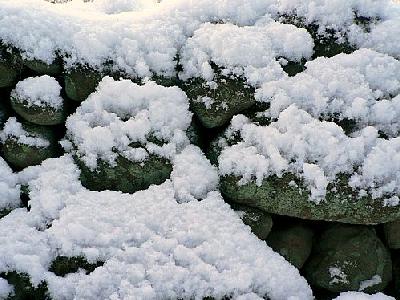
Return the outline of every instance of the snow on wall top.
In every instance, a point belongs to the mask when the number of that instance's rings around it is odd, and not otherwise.
[[[141,77],[150,76],[152,72],[168,75],[174,74],[176,62],[175,58],[188,39],[202,23],[218,21],[230,22],[239,25],[254,25],[258,19],[266,15],[290,14],[294,13],[310,22],[316,22],[321,25],[327,24],[339,28],[350,26],[355,16],[355,10],[362,16],[371,17],[387,20],[393,18],[394,12],[389,1],[368,0],[300,1],[254,0],[250,1],[240,0],[229,1],[215,0],[194,1],[178,0],[165,0],[160,3],[153,1],[97,1],[85,3],[80,0],[76,0],[66,3],[54,4],[40,0],[26,0],[14,1],[0,0],[0,40],[21,49],[24,56],[30,59],[39,59],[49,63],[54,60],[56,53],[60,53],[69,64],[84,63],[97,68],[107,61],[113,61],[115,67],[126,72]],[[287,26],[290,36],[296,35],[296,30]],[[260,31],[256,26],[256,28],[249,31]],[[262,39],[263,33],[259,32],[258,34]],[[295,40],[302,37],[302,33]]]
[[[13,172],[4,159],[0,157],[0,211],[6,209],[12,209],[19,206],[20,202],[20,188],[18,184],[18,180],[17,175],[13,173]]]
[[[274,118],[278,117],[280,112],[292,104],[296,104],[300,108],[305,110],[315,117],[334,117],[338,119],[350,119],[355,120],[361,125],[372,125],[389,135],[396,135],[400,129],[400,97],[396,95],[400,94],[400,62],[390,56],[367,49],[361,49],[349,54],[340,54],[330,58],[321,57],[306,63],[306,70],[293,77],[286,77],[279,80],[267,82],[257,91],[257,97],[259,101],[267,102],[271,104],[268,115]]]
[[[97,167],[97,159],[104,160],[112,165],[119,153],[131,161],[144,161],[150,153],[171,159],[188,141],[185,132],[191,121],[192,115],[189,111],[189,103],[185,93],[177,87],[163,87],[150,81],[141,86],[126,80],[116,81],[109,77],[104,77],[97,87],[97,91],[90,95],[88,99],[84,101],[74,114],[68,117],[66,124],[68,137],[76,147],[76,151],[88,167],[93,168]],[[150,136],[166,143],[160,146],[148,140]],[[132,143],[139,143],[143,146],[132,146]]]

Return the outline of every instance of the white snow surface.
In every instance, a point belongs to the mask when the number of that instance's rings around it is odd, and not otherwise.
[[[17,209],[0,220],[0,272],[11,270],[29,273],[34,285],[43,280],[47,281],[51,297],[58,299],[138,299],[192,298],[199,299],[205,296],[221,297],[229,294],[235,299],[260,299],[267,294],[273,300],[283,299],[300,300],[313,299],[311,289],[296,269],[252,234],[250,229],[224,201],[219,193],[213,190],[216,184],[206,180],[197,181],[197,176],[186,178],[183,187],[194,187],[195,182],[201,186],[201,192],[192,188],[187,188],[187,194],[202,199],[182,203],[175,195],[180,195],[182,183],[178,181],[189,171],[182,168],[183,161],[190,160],[207,174],[215,173],[216,169],[205,163],[206,159],[198,148],[189,145],[176,159],[178,167],[174,171],[175,175],[162,184],[131,195],[113,191],[91,192],[82,187],[79,182],[79,172],[70,155],[44,161],[41,166],[29,167],[20,174],[20,182],[29,184],[32,210]],[[102,260],[105,264],[86,276],[83,271],[60,278],[47,270],[52,260],[59,255],[74,256],[83,255],[91,262]],[[46,224],[53,224],[49,229]]]
[[[12,209],[18,207],[20,203],[20,187],[18,183],[18,178],[16,174],[15,174],[4,160],[4,159],[0,157],[0,211],[6,209]]]
[[[281,176],[285,173],[292,173],[303,179],[311,194],[310,199],[318,203],[325,198],[328,182],[333,182],[338,174],[350,174],[349,186],[360,191],[360,196],[368,193],[374,198],[390,198],[399,194],[400,157],[399,152],[400,138],[393,138],[386,140],[378,137],[378,131],[373,127],[367,127],[350,137],[346,135],[341,127],[332,122],[319,121],[303,110],[291,105],[280,114],[278,120],[267,126],[260,126],[252,123],[243,115],[235,116],[231,123],[230,133],[239,132],[241,137],[242,141],[232,146],[225,146],[218,159],[220,176],[232,174],[241,177],[239,184],[255,181],[257,185],[261,185],[264,178],[273,175]]]
[[[397,136],[400,129],[400,77],[400,62],[392,57],[367,49],[360,49],[351,54],[340,54],[330,58],[321,57],[306,63],[306,70],[293,77],[287,77],[274,81],[266,82],[257,92],[257,100],[272,104],[267,115],[275,118],[290,105],[295,104],[300,108],[305,110],[315,117],[334,117],[338,119],[349,119],[356,120],[359,126],[372,125],[389,135]]]
[[[393,19],[392,4],[387,0],[298,0],[294,1],[262,0],[234,0],[230,1],[218,0],[189,1],[183,0],[165,0],[158,3],[154,0],[97,0],[93,2],[85,2],[78,0],[55,4],[40,0],[22,0],[16,1],[0,0],[0,40],[21,49],[25,58],[38,59],[48,63],[52,62],[58,52],[67,61],[67,67],[77,63],[87,64],[96,68],[101,68],[104,62],[111,60],[116,68],[141,77],[149,76],[153,73],[169,75],[174,74],[176,65],[175,58],[187,41],[200,26],[207,22],[221,21],[238,25],[253,25],[262,18],[269,15],[276,17],[281,14],[294,14],[305,19],[309,23],[318,23],[322,32],[326,26],[341,29],[351,26],[356,11],[361,16],[378,18],[384,21]],[[296,45],[303,39],[304,34],[299,30],[292,30],[286,26],[280,26],[285,36]],[[248,32],[252,32],[261,38],[266,37],[257,26],[253,28],[246,28],[234,34],[237,38]],[[300,47],[305,49],[309,46],[308,42]],[[282,53],[293,55],[292,50]],[[213,34],[216,38],[222,32]],[[233,45],[230,40],[227,45]]]
[[[333,300],[395,300],[395,298],[390,296],[384,295],[383,293],[379,293],[373,294],[372,295],[360,292],[343,292],[336,298]]]
[[[13,292],[13,288],[12,285],[8,284],[8,282],[4,279],[0,278],[0,297],[1,299],[5,299]]]
[[[21,123],[17,121],[16,117],[11,117],[5,122],[3,130],[0,131],[0,141],[4,143],[8,139],[13,139],[19,143],[33,147],[39,148],[48,147],[50,144],[50,142],[42,137],[38,136],[35,134],[31,133],[24,129]]]
[[[299,61],[303,58],[309,59],[313,52],[314,43],[308,32],[304,29],[298,28],[292,25],[278,23],[266,16],[253,26],[240,27],[233,24],[204,24],[194,32],[193,37],[189,38],[182,51],[180,60],[184,70],[180,77],[184,79],[201,75],[207,81],[213,80],[213,71],[210,63],[213,62],[222,68],[224,73],[239,75],[244,75],[251,84],[280,78],[285,74],[276,59],[282,57],[292,61]]]
[[[39,77],[30,77],[18,82],[15,88],[11,93],[11,97],[12,97],[17,101],[22,103],[27,102],[27,107],[33,106],[46,107],[50,107],[54,109],[61,109],[63,104],[63,100],[60,95],[61,87],[54,77],[51,77],[47,75],[44,75]]]
[[[185,131],[190,125],[192,114],[189,110],[189,103],[185,93],[177,87],[164,87],[149,81],[140,86],[128,80],[116,81],[110,77],[104,77],[97,87],[97,91],[91,94],[81,105],[73,115],[69,116],[66,122],[67,136],[76,147],[76,152],[88,167],[95,169],[99,158],[113,165],[118,153],[132,161],[144,161],[150,153],[170,159],[188,143]],[[147,140],[150,135],[166,143],[160,146]],[[144,147],[131,146],[131,143],[142,143]]]

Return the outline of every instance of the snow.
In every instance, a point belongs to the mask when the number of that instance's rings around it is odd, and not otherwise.
[[[95,169],[97,165],[97,160],[101,159],[113,165],[118,153],[133,161],[144,161],[151,153],[171,160],[188,142],[185,132],[190,124],[192,115],[189,111],[189,104],[185,93],[176,87],[167,88],[150,81],[140,86],[128,80],[116,81],[110,77],[105,77],[99,84],[96,91],[85,100],[74,114],[68,117],[66,123],[68,139],[76,146],[76,153],[88,167]],[[148,140],[150,136],[166,143],[160,147]],[[144,146],[132,146],[132,143],[139,143]]]
[[[18,184],[18,179],[16,174],[15,174],[4,160],[4,159],[0,157],[0,211],[6,209],[6,210],[15,208],[20,205],[20,187]]]
[[[299,61],[303,58],[310,58],[313,52],[313,40],[306,30],[298,28],[292,25],[282,24],[274,21],[267,17],[258,22],[253,26],[240,27],[233,24],[203,24],[186,43],[181,54],[181,62],[184,72],[180,75],[184,79],[201,75],[206,81],[213,81],[214,73],[210,64],[212,62],[222,68],[224,73],[228,74],[243,75],[253,83],[284,77],[284,73],[276,58],[283,57],[292,61]]]
[[[18,82],[15,88],[11,93],[11,97],[13,97],[15,101],[22,103],[26,102],[28,107],[34,106],[43,107],[50,107],[56,109],[61,109],[63,104],[63,100],[60,95],[61,87],[54,77],[51,77],[47,75],[44,75],[39,77],[30,77]]]
[[[7,298],[9,294],[13,292],[13,287],[5,280],[1,278],[0,279],[0,298],[5,299]]]
[[[0,131],[0,141],[4,143],[8,139],[12,139],[21,144],[33,147],[40,148],[48,147],[51,143],[49,141],[43,138],[29,132],[24,129],[21,123],[17,121],[16,117],[10,117],[6,122],[2,131]]]
[[[387,296],[382,293],[378,293],[374,294],[371,295],[359,292],[343,292],[336,298],[333,300],[395,300],[395,298],[390,296]]]
[[[378,137],[378,131],[372,127],[367,127],[350,137],[346,135],[341,127],[332,122],[319,121],[303,110],[291,105],[280,114],[278,120],[267,126],[260,126],[252,123],[242,115],[234,116],[228,134],[240,133],[241,141],[231,146],[225,146],[218,160],[220,176],[233,175],[241,177],[239,184],[243,184],[253,181],[258,185],[262,185],[262,180],[272,175],[281,176],[285,173],[291,173],[303,179],[310,192],[310,199],[318,204],[325,198],[328,183],[335,181],[337,174],[350,174],[349,186],[360,192],[360,196],[370,194],[374,199],[381,198],[390,198],[400,193],[399,186],[400,159],[399,152],[400,137],[387,140]]]
[[[194,170],[203,169],[205,174],[212,174],[215,170],[196,147],[190,145],[176,159],[177,168],[173,171],[180,176],[174,176],[162,184],[134,194],[126,194],[111,191],[97,192],[85,190],[79,183],[79,172],[70,155],[47,160],[40,166],[29,167],[20,174],[20,181],[29,185],[31,199],[29,212],[25,209],[16,209],[0,221],[0,271],[15,270],[28,273],[34,285],[43,280],[47,282],[50,295],[57,299],[90,299],[109,298],[113,299],[184,298],[221,297],[228,294],[237,299],[260,299],[267,294],[273,300],[294,299],[312,299],[311,289],[296,269],[252,234],[250,229],[224,201],[219,193],[212,190],[217,184],[211,180],[198,180],[199,189],[194,189],[197,174],[182,183],[184,163],[191,159]],[[89,262],[104,261],[104,265],[87,275],[83,271],[60,278],[47,270],[52,260],[59,255],[73,256],[84,255]],[[180,198],[182,187],[186,188],[186,195],[192,195],[192,201],[181,203]],[[195,200],[201,194],[202,201]]]
[[[359,291],[362,291],[368,288],[378,284],[382,283],[382,278],[378,275],[374,275],[371,279],[365,280],[360,283]]]
[[[345,119],[356,120],[360,126],[372,125],[389,135],[397,135],[400,129],[400,96],[395,97],[400,91],[400,62],[392,57],[367,49],[360,49],[351,54],[340,54],[330,58],[321,57],[306,63],[306,70],[293,77],[287,77],[279,80],[267,82],[256,92],[258,101],[271,103],[268,115],[274,118],[278,117],[280,112],[292,104],[294,104],[310,113],[314,117],[334,117],[340,120]]]

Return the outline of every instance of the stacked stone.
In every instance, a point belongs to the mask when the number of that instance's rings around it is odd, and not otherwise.
[[[342,291],[361,291],[372,293],[383,291],[400,297],[400,208],[396,206],[385,206],[369,197],[357,198],[347,186],[347,178],[343,178],[328,188],[328,192],[323,202],[318,204],[308,200],[309,196],[301,181],[292,174],[285,174],[281,177],[271,176],[263,180],[261,186],[253,181],[239,185],[240,178],[236,176],[221,176],[220,189],[227,201],[258,238],[263,240],[300,270],[323,299],[333,299]],[[80,66],[64,70],[63,63],[60,57],[50,65],[40,61],[23,59],[16,50],[3,46],[0,52],[0,127],[3,131],[1,142],[1,156],[16,170],[39,164],[45,159],[63,154],[59,142],[66,132],[65,122],[81,102],[85,102],[105,75],[117,76],[111,73]],[[194,117],[186,132],[191,142],[200,146],[212,162],[217,165],[222,149],[236,144],[242,139],[239,133],[233,134],[228,126],[233,116],[243,114],[256,124],[264,127],[272,120],[261,113],[268,109],[268,104],[256,102],[254,87],[247,85],[243,77],[223,75],[215,64],[215,86],[211,87],[201,78],[190,78],[185,81],[178,80],[178,76],[171,78],[154,77],[155,82],[166,86],[177,85],[185,91],[190,101]],[[90,190],[117,190],[130,193],[148,188],[152,184],[159,184],[169,177],[172,169],[170,161],[153,155],[143,163],[133,163],[119,154],[114,166],[99,158],[94,169],[87,166],[77,150],[79,146],[67,131],[68,146],[81,170],[81,182]],[[60,106],[54,107],[39,99],[37,104],[18,92],[18,87],[28,80],[40,82],[43,77],[59,86]],[[346,43],[337,43],[331,36],[321,41],[317,34],[317,27],[303,25],[314,37],[316,46],[314,57],[331,56],[344,52],[353,52],[352,47]],[[95,267],[83,259],[59,257],[50,268],[61,277],[80,268],[91,272]],[[287,63],[284,69],[291,77],[303,70],[305,61]],[[22,274],[11,274],[2,275],[15,284],[30,285]],[[43,294],[43,285],[35,289],[20,288],[28,298],[35,293]],[[282,16],[281,21],[302,26],[300,21],[290,16]],[[149,141],[162,146],[164,141],[147,137]],[[44,85],[40,89],[45,94],[48,86]],[[138,78],[131,79],[136,82],[141,82]],[[213,101],[198,101],[207,98]]]

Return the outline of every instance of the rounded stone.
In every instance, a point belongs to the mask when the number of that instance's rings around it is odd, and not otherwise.
[[[269,236],[268,235],[267,243],[272,249],[282,255],[287,260],[297,268],[301,269],[307,260],[311,253],[313,242],[313,238],[314,234],[311,229],[302,225],[293,225],[283,228],[273,229]]]
[[[271,230],[273,223],[272,219],[270,215],[258,209],[241,205],[232,204],[231,207],[237,212],[239,216],[242,220],[244,224],[248,225],[251,229],[251,230],[259,239],[264,240],[267,238]]]
[[[341,225],[335,225],[323,232],[312,254],[305,267],[305,274],[306,278],[310,284],[333,292],[356,291],[361,291],[369,293],[375,293],[381,291],[385,288],[392,278],[392,264],[390,254],[383,244],[376,235],[374,228],[363,226]]]
[[[253,88],[247,86],[243,80],[239,78],[234,78],[219,76],[214,80],[215,84],[209,85],[203,80],[198,78],[188,81],[183,87],[189,98],[191,103],[191,109],[205,128],[213,128],[222,126],[228,123],[233,116],[249,108],[255,104],[254,92]]]
[[[29,106],[27,102],[23,100],[17,99],[11,96],[11,104],[16,113],[26,120],[32,123],[39,125],[43,125],[47,126],[52,125],[56,125],[64,123],[67,116],[67,111],[64,104],[62,108],[58,109],[48,106],[43,106],[31,105]]]
[[[9,53],[4,50],[0,49],[0,88],[5,88],[12,87],[17,81],[21,73],[22,65],[18,56],[14,54]]]
[[[67,96],[71,99],[79,102],[83,101],[93,92],[94,92],[97,86],[101,79],[101,75],[97,72],[93,70],[80,68],[75,68],[77,69],[72,69],[67,72],[64,77],[65,85],[65,91]]]
[[[22,123],[23,129],[31,135],[29,136],[42,138],[50,143],[47,147],[38,147],[21,143],[16,138],[8,137],[3,143],[3,151],[4,159],[10,164],[20,169],[30,166],[37,165],[48,158],[55,157],[60,153],[55,134],[51,128],[36,125],[29,123]]]

